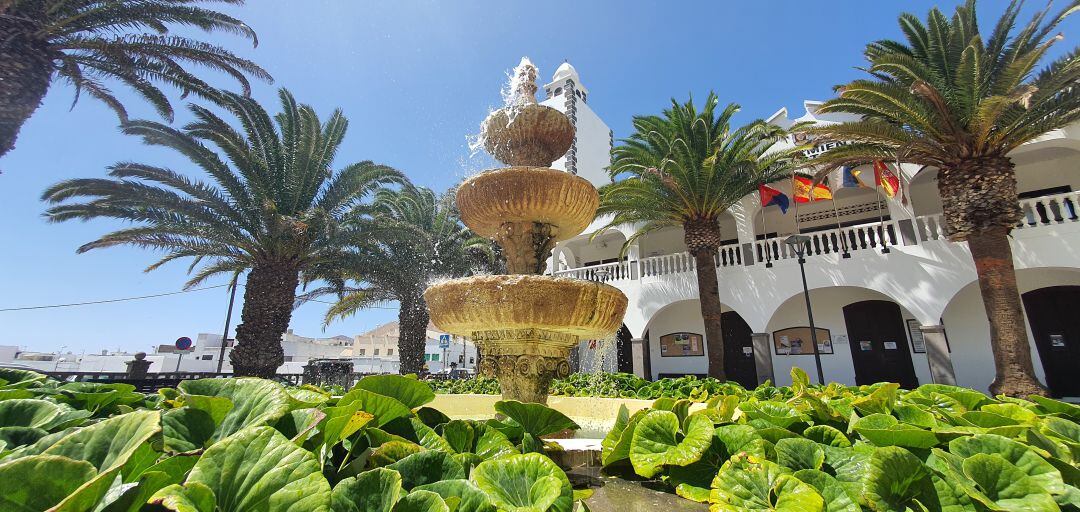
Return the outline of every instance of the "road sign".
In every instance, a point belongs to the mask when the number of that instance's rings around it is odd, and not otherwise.
[[[439,338],[439,349],[446,349],[450,347],[451,338],[449,334],[442,334]]]
[[[187,350],[191,348],[193,344],[191,338],[185,336],[179,338],[175,341],[175,345],[176,349],[183,351]]]

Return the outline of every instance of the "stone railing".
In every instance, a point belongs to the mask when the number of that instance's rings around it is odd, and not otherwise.
[[[890,246],[918,244],[929,241],[946,240],[943,214],[932,214],[917,217],[910,221],[887,220],[882,222],[873,222],[804,234],[810,238],[805,253],[806,257],[882,250]],[[683,252],[648,257],[635,261],[628,261],[557,271],[553,275],[608,282],[696,271],[696,262],[690,254]],[[1028,230],[1040,227],[1080,222],[1080,191],[1064,193],[1021,200],[1019,204],[1023,217],[1016,230]],[[784,242],[785,236],[755,241],[753,245],[753,261],[745,262],[740,244],[728,244],[720,247],[713,263],[717,269],[796,259],[797,253]],[[901,224],[906,226],[907,234],[902,235]]]

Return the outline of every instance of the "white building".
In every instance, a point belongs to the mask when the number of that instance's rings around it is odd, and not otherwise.
[[[400,325],[396,321],[381,325],[372,330],[354,337],[353,359],[354,363],[354,371],[365,373],[395,373],[399,371],[400,363],[398,356],[398,340],[400,333]],[[475,346],[463,338],[451,336],[436,329],[433,325],[428,324],[426,334],[424,361],[430,372],[437,373],[447,368],[453,363],[458,368],[475,368],[477,354]],[[440,346],[440,340],[449,337],[449,346],[445,348]]]
[[[757,194],[746,197],[719,222],[726,240],[715,263],[725,313],[722,318],[728,375],[748,386],[770,379],[777,384],[790,384],[789,370],[796,365],[815,375],[799,266],[782,239],[797,232],[812,236],[812,248],[805,261],[816,327],[820,330],[825,380],[858,385],[887,379],[909,386],[930,382],[953,383],[985,391],[995,376],[988,327],[968,246],[942,237],[941,201],[936,188],[936,170],[904,165],[902,171],[907,201],[889,200],[875,188],[834,189],[835,202],[819,201],[790,208],[785,216],[776,205],[762,210]],[[1057,396],[1080,397],[1080,316],[1075,313],[1080,303],[1080,172],[1080,125],[1050,133],[1014,152],[1022,208],[1027,218],[1012,234],[1012,245],[1037,375]],[[598,219],[586,232],[557,246],[547,269],[555,275],[604,281],[625,291],[630,303],[616,349],[619,368],[649,377],[707,373],[707,356],[693,260],[687,253],[681,228],[671,228],[639,238],[620,259],[619,250],[635,229],[626,225],[590,241],[591,236],[607,219]],[[599,187],[610,182],[604,169],[609,164],[610,132],[587,105],[587,91],[574,69],[565,63],[545,90],[549,96],[543,103],[567,112],[579,128],[573,149],[555,165],[585,177]],[[838,122],[841,116],[816,114],[819,102],[807,101],[800,119],[792,120],[783,108],[768,119],[781,127],[797,121]],[[865,169],[862,180],[873,187],[873,170]],[[772,184],[791,197],[790,182]]]

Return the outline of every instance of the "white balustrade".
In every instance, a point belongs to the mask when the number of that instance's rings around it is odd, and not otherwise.
[[[1015,229],[1030,229],[1042,226],[1076,222],[1080,221],[1080,191],[1072,191],[1064,193],[1025,199],[1020,200],[1020,206],[1022,217]]]

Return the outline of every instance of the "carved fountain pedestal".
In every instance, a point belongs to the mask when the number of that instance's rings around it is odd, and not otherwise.
[[[509,167],[485,171],[463,182],[457,192],[457,203],[463,222],[478,234],[494,239],[503,249],[510,275],[478,276],[443,282],[429,287],[425,294],[433,323],[442,331],[469,337],[484,354],[479,374],[499,379],[504,398],[546,404],[551,379],[569,376],[568,354],[583,339],[607,338],[619,329],[628,301],[620,290],[602,283],[541,275],[555,243],[579,235],[593,220],[600,201],[596,190],[586,179],[548,167],[568,150],[574,138],[574,127],[567,117],[556,109],[536,104],[536,68],[524,60],[515,71],[513,103],[491,114],[481,126],[485,149]]]

